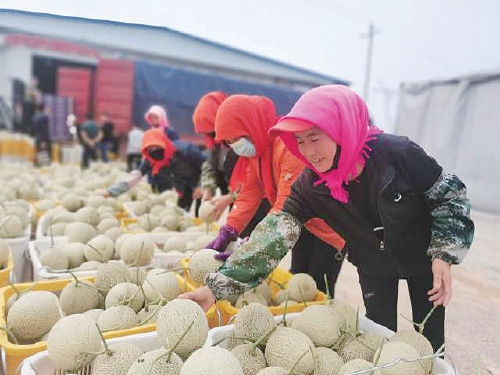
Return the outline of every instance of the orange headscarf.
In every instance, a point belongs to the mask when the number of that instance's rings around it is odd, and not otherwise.
[[[162,129],[150,129],[144,133],[142,140],[141,151],[143,158],[147,160],[151,164],[152,170],[153,175],[157,174],[162,168],[169,165],[170,161],[176,150],[174,145],[168,138],[165,133]],[[157,160],[151,157],[147,151],[147,149],[152,146],[161,147],[164,151],[164,158],[161,160]]]
[[[227,97],[226,93],[219,91],[215,91],[204,95],[199,101],[194,111],[192,118],[196,133],[207,133],[215,131],[215,120],[217,112],[221,104]],[[213,149],[216,143],[212,137],[206,135],[205,140],[206,147],[209,149]]]
[[[256,149],[256,157],[259,161],[261,178],[267,198],[272,202],[276,200],[277,191],[272,169],[272,157],[271,140],[268,134],[269,129],[275,124],[276,119],[275,106],[271,100],[262,96],[232,95],[223,102],[218,110],[215,123],[216,141],[222,141],[234,138],[245,136],[249,137],[254,144]],[[240,156],[240,159],[248,159]]]

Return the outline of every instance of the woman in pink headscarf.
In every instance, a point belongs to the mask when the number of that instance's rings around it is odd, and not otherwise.
[[[158,105],[152,105],[148,110],[145,115],[145,119],[148,124],[153,128],[159,128],[163,130],[167,136],[171,141],[176,141],[179,139],[179,135],[177,133],[174,129],[170,127],[170,124],[168,120],[167,114],[164,108]]]
[[[433,306],[438,306],[425,325],[424,332],[436,351],[444,342],[444,309],[451,297],[451,265],[460,263],[470,248],[474,231],[474,223],[469,219],[470,208],[465,185],[457,176],[445,173],[435,160],[416,144],[406,137],[384,134],[377,128],[370,125],[367,106],[360,97],[346,86],[328,85],[310,90],[301,97],[287,116],[283,117],[270,131],[271,136],[279,136],[291,152],[308,166],[293,186],[281,212],[268,215],[256,228],[245,245],[230,256],[218,272],[207,275],[205,287],[181,297],[196,300],[205,308],[211,305],[214,296],[219,299],[230,299],[255,286],[268,275],[293,246],[306,222],[317,221],[317,226],[324,229],[313,234],[325,240],[333,229],[345,239],[349,261],[357,267],[367,315],[371,319],[393,330],[397,329],[397,300],[399,279],[407,280],[411,300],[414,321],[421,322]]]

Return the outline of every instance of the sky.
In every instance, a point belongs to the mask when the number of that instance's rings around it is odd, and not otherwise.
[[[362,95],[367,61],[367,40],[363,35],[367,33],[370,21],[374,23],[377,33],[374,38],[370,87],[368,103],[376,124],[388,131],[392,130],[396,115],[398,86],[402,82],[411,82],[445,78],[500,68],[500,50],[497,38],[500,34],[500,1],[496,0],[302,0],[142,0],[138,1],[124,0],[117,2],[98,0],[0,0],[0,8],[6,8],[162,26],[167,27],[316,71],[351,81],[353,89]]]

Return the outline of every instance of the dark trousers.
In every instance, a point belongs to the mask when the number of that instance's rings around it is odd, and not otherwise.
[[[263,199],[257,210],[257,211],[245,228],[241,231],[240,236],[242,238],[249,237],[252,232],[255,228],[258,223],[265,218],[271,208],[271,206],[268,200],[267,199]]]
[[[127,154],[127,172],[132,172],[130,171],[134,170],[138,169],[142,159],[142,155],[139,153],[134,153],[130,154]]]
[[[334,298],[335,285],[340,272],[343,260],[337,260],[335,257],[337,250],[323,241],[316,237],[307,230],[303,229],[297,242],[292,251],[291,267],[290,272],[294,274],[299,273],[306,273],[313,277],[316,282],[318,289],[326,293],[326,286],[324,278],[326,274],[328,280],[329,292],[332,298]]]
[[[191,207],[193,201],[193,197],[192,197],[194,189],[189,187],[187,187],[181,192],[181,196],[179,198],[178,202],[178,206],[182,208],[187,211],[189,211]],[[198,216],[199,209],[201,205],[201,199],[197,199],[195,203],[195,217],[199,217]]]
[[[87,145],[83,145],[83,150],[82,165],[82,169],[86,169],[88,168],[90,164],[90,159],[95,160],[97,159],[97,155],[96,148],[94,147],[90,147]]]
[[[361,273],[358,268],[359,278],[366,310],[366,316],[370,319],[394,331],[397,331],[397,310],[398,288],[399,277],[384,277],[378,278]],[[433,286],[433,277],[431,272],[406,278],[410,296],[413,317],[412,320],[417,323],[421,323],[432,308],[433,304],[429,302],[427,293]],[[433,313],[425,326],[423,333],[431,343],[435,351],[444,344],[444,332],[445,310],[444,306],[439,306]]]

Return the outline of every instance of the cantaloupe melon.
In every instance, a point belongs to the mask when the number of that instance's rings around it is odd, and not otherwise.
[[[69,268],[69,258],[67,254],[63,250],[61,246],[56,246],[45,250],[41,253],[39,258],[42,265],[52,270],[65,270]]]
[[[40,338],[51,329],[58,320],[62,318],[62,311],[57,296],[51,292],[45,291],[35,291],[21,295],[14,303],[7,314],[7,325],[18,340],[34,340]]]
[[[278,327],[271,335],[268,340],[265,351],[266,360],[269,366],[283,367],[287,370],[291,370],[294,366],[294,374],[299,375],[308,375],[312,373],[314,369],[314,359],[311,351],[314,349],[314,345],[310,339],[303,333],[292,328],[286,327]]]
[[[202,250],[200,249],[205,249],[208,244],[212,241],[213,241],[216,236],[212,234],[207,234],[209,235],[202,235],[197,238],[192,244],[192,250],[197,251]]]
[[[114,245],[112,241],[107,237],[103,235],[99,235],[89,240],[84,251],[85,256],[87,260],[91,261],[93,260],[101,262],[106,262],[112,259],[114,252]]]
[[[138,225],[145,230],[145,231],[150,232],[154,229],[159,226],[161,222],[159,218],[151,214],[145,214],[138,218]]]
[[[121,283],[116,285],[112,288],[110,290],[106,296],[105,303],[106,310],[107,309],[114,306],[125,305],[131,307],[136,313],[140,311],[144,304],[144,296],[142,292],[138,286],[132,283],[128,282],[129,283]]]
[[[112,228],[119,228],[120,226],[120,222],[115,218],[107,218],[105,219],[100,221],[99,225],[98,223],[97,229],[99,233],[103,234],[108,230]]]
[[[317,285],[314,279],[310,275],[303,273],[299,273],[292,276],[288,283],[286,288],[289,292],[289,296],[292,300],[300,302],[307,302],[312,301],[315,299],[317,292]]]
[[[85,262],[86,258],[84,253],[85,251],[86,245],[79,243],[70,243],[62,246],[62,251],[68,256],[69,264],[69,269],[78,267]]]
[[[380,347],[385,343],[385,339],[381,336],[372,332],[366,332],[355,338],[351,337],[343,339],[338,350],[338,353],[346,363],[354,359],[363,359],[369,362],[373,362],[375,353],[379,347]]]
[[[338,373],[338,375],[342,375],[354,373],[361,370],[365,370],[370,369],[374,367],[374,364],[365,360],[361,359],[356,359],[348,362],[343,365],[340,369]],[[378,375],[379,373],[375,371],[374,372],[368,373],[366,374],[369,375]],[[398,375],[402,375],[404,373],[402,373]],[[408,373],[408,374],[412,374],[413,375],[412,373]]]
[[[209,201],[205,201],[200,205],[199,212],[199,218],[203,220],[204,222],[211,223],[213,220],[213,214],[216,207],[213,203]]]
[[[251,303],[257,303],[262,305],[267,306],[267,302],[265,297],[261,294],[257,293],[255,290],[245,291],[242,295],[241,294],[238,298],[235,305],[236,308],[242,308],[242,307]]]
[[[97,270],[95,278],[95,283],[97,287],[101,294],[105,296],[113,286],[121,283],[130,282],[131,276],[129,270],[123,263],[116,261],[112,261],[101,265]]]
[[[425,356],[432,355],[434,352],[433,348],[429,341],[426,337],[412,329],[398,331],[395,335],[391,337],[390,341],[403,342],[410,345],[415,348],[419,352],[420,356]],[[425,366],[426,373],[430,373],[432,366],[432,359],[425,360],[420,361]]]
[[[94,283],[85,280],[72,281],[63,288],[59,297],[61,308],[65,315],[80,314],[93,309],[97,309],[100,303],[100,299],[101,297]]]
[[[323,347],[319,347],[314,350],[314,356],[315,360],[314,365],[314,375],[336,375],[340,369],[344,364],[344,362],[338,354],[332,350],[328,348]]]
[[[84,367],[90,364],[95,356],[85,353],[95,353],[99,351],[101,346],[101,339],[94,320],[82,314],[73,314],[65,317],[59,320],[52,328],[49,334],[47,342],[47,347],[49,358],[57,369],[65,370],[73,372],[80,367]]]
[[[238,360],[242,368],[244,375],[255,375],[259,371],[266,367],[266,362],[265,357],[263,353],[259,348],[255,347],[250,344],[243,344],[238,346],[231,350],[231,352]]]
[[[169,359],[169,353],[165,348],[161,348],[146,353],[137,359],[128,370],[127,375],[179,375],[183,364],[182,359],[175,353],[172,352]]]
[[[420,358],[419,352],[412,346],[400,341],[392,341],[383,345],[379,354],[377,362],[377,365],[383,365],[394,361],[399,358],[403,358],[409,360]],[[426,364],[420,361],[416,361],[412,362],[400,362],[394,366],[381,369],[380,371],[382,375],[399,375],[403,374],[422,375],[426,375]]]
[[[167,252],[170,251],[178,251],[185,252],[187,249],[187,243],[183,238],[179,236],[175,236],[170,238],[166,240],[163,247],[163,251]]]
[[[71,223],[66,227],[65,234],[68,238],[68,242],[78,242],[86,244],[93,238],[97,235],[96,229],[92,226],[88,224],[80,222]]]
[[[176,299],[167,303],[159,312],[157,322],[157,330],[160,341],[165,348],[171,349],[185,333],[184,339],[178,345],[174,351],[182,358],[186,358],[192,353],[203,346],[208,336],[208,323],[204,312],[196,302],[186,299]],[[193,323],[189,331],[186,329]]]
[[[276,323],[269,309],[261,304],[256,303],[252,303],[241,308],[238,312],[236,316],[234,330],[234,335],[239,338],[254,342],[260,339],[262,339],[263,344],[268,341],[262,338],[269,334],[276,325]]]
[[[92,375],[124,375],[132,365],[143,353],[143,352],[138,346],[124,342],[109,344],[109,352],[106,352],[95,357],[92,363]]]
[[[341,318],[331,309],[327,306],[321,305],[312,305],[305,308],[299,316],[292,322],[292,328],[297,329],[309,337],[316,347],[331,347],[338,342],[342,335],[341,329]]]
[[[14,215],[2,215],[0,218],[0,238],[16,238],[22,236],[24,232],[24,226],[22,220],[18,217]]]
[[[75,212],[83,206],[83,201],[78,195],[70,193],[64,195],[61,201],[61,205],[67,210],[71,212]]]
[[[243,375],[243,370],[240,364],[234,355],[228,350],[218,347],[207,347],[196,350],[186,361],[181,370],[180,375]]]
[[[155,247],[152,241],[146,237],[140,236],[130,236],[125,240],[120,249],[120,256],[124,263],[129,266],[145,266],[150,264],[152,260],[154,255]]]
[[[94,227],[96,227],[99,223],[100,216],[98,211],[95,208],[91,207],[82,207],[74,214],[74,218],[75,222],[80,222],[88,224]]]
[[[138,323],[138,319],[135,312],[132,308],[122,305],[114,306],[107,309],[98,317],[97,323],[102,332],[106,331],[122,329],[127,329],[135,327]]]
[[[177,280],[177,278],[173,272],[167,272],[162,269],[152,269],[148,274],[142,286],[146,299],[148,303],[158,303],[161,301],[167,302],[176,298],[181,293],[181,289]]]
[[[224,262],[214,259],[214,255],[218,253],[214,250],[210,249],[202,249],[191,256],[188,263],[190,277],[191,277],[193,281],[199,285],[205,285],[205,276],[216,271],[221,267]]]
[[[264,369],[259,371],[256,375],[290,375],[289,371],[288,371],[281,367],[277,367],[273,366],[274,367],[268,367]]]

